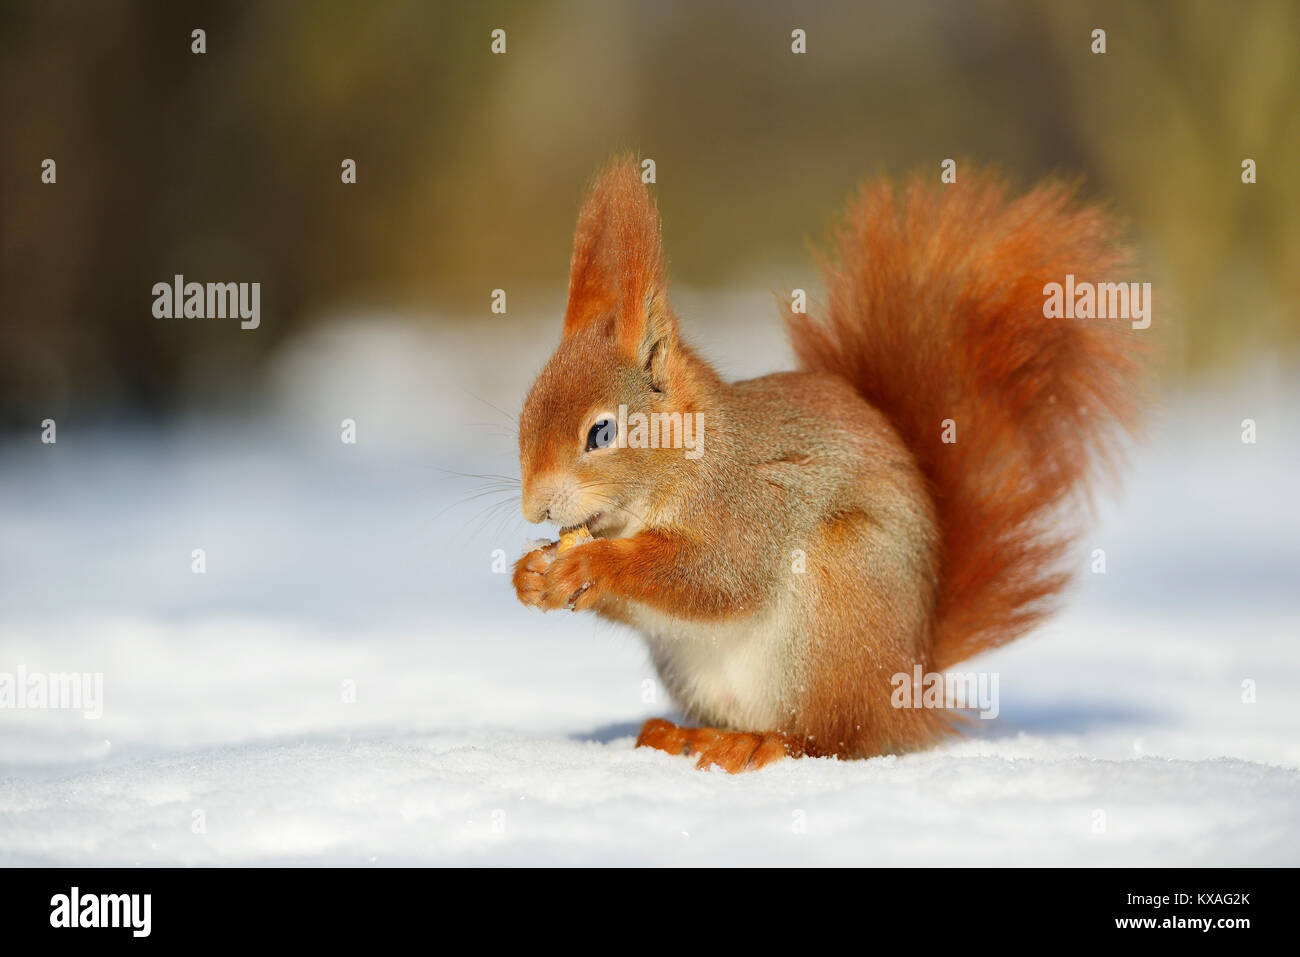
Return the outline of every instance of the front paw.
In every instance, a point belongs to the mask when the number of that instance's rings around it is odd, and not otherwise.
[[[574,547],[557,556],[543,574],[543,587],[536,605],[544,610],[567,608],[576,612],[591,608],[604,596],[606,590],[603,572],[609,542],[596,541]]]
[[[554,563],[559,543],[551,543],[526,554],[515,564],[513,582],[517,596],[523,605],[541,607],[540,600],[546,589],[545,571]]]

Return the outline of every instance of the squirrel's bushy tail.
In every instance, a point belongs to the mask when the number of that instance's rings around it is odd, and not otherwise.
[[[788,315],[792,343],[805,369],[840,374],[888,416],[917,459],[934,497],[941,536],[939,592],[930,645],[930,665],[938,670],[1022,634],[1047,613],[1069,578],[1061,564],[1073,536],[1059,524],[1059,507],[1085,488],[1090,474],[1114,459],[1119,432],[1136,424],[1139,367],[1130,323],[1125,320],[1044,318],[1046,284],[1127,280],[1128,256],[1115,245],[1112,226],[1101,210],[1076,204],[1072,188],[1047,183],[1012,201],[999,179],[965,170],[958,185],[871,185],[857,197],[836,236],[836,256],[824,265],[828,296],[825,316]]]

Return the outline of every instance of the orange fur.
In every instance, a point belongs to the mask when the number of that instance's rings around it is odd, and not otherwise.
[[[1095,320],[1043,318],[1044,286],[1072,272],[1079,281],[1118,281],[1129,269],[1128,256],[1113,241],[1113,228],[1099,209],[1074,205],[1071,188],[1047,183],[1008,203],[1004,186],[988,173],[966,170],[960,184],[945,186],[914,181],[900,193],[885,182],[863,189],[838,233],[838,260],[824,267],[830,302],[824,319],[788,314],[791,339],[804,367],[843,376],[897,428],[928,480],[942,534],[940,581],[931,649],[933,667],[943,668],[1021,635],[1049,613],[1070,576],[1061,566],[1072,537],[1057,525],[1056,507],[1085,486],[1095,464],[1113,464],[1118,425],[1132,428],[1136,422],[1137,351],[1127,326]],[[942,444],[940,422],[956,422],[958,442]]]
[[[1012,201],[995,177],[965,169],[961,185],[876,186],[863,190],[837,233],[836,256],[826,267],[829,301],[824,317],[786,316],[803,371],[728,384],[682,340],[669,302],[658,214],[630,159],[599,176],[579,216],[562,341],[531,391],[519,422],[523,509],[529,520],[588,527],[596,539],[558,554],[555,545],[532,551],[515,566],[514,585],[521,602],[544,609],[590,610],[641,631],[665,686],[700,729],[649,721],[637,742],[735,772],[790,755],[868,756],[926,746],[954,727],[950,710],[893,707],[892,678],[942,668],[1022,634],[1046,614],[1068,579],[1063,562],[1071,539],[1059,519],[1098,465],[1115,459],[1115,434],[1136,421],[1136,364],[1132,336],[1113,321],[1046,319],[1043,286],[1072,272],[1079,281],[1118,281],[1127,263],[1103,214],[1075,204],[1068,189],[1048,184]],[[695,461],[663,449],[586,446],[589,429],[621,405],[660,414],[701,414],[709,427],[709,448]],[[955,422],[957,442],[941,442],[945,419]],[[790,556],[806,555],[806,568],[795,569]]]
[[[718,767],[730,773],[758,769],[781,758],[799,755],[799,745],[781,733],[756,733],[734,732],[713,728],[689,728],[676,725],[662,719],[650,719],[644,724],[635,746],[653,748],[673,754],[696,757],[696,767],[702,770]]]

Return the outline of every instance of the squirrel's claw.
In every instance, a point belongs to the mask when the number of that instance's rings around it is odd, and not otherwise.
[[[679,726],[663,719],[650,719],[644,724],[636,743],[636,747],[648,747],[674,754],[696,757],[696,767],[702,770],[718,767],[731,774],[758,769],[788,756],[798,756],[800,750],[789,737],[779,732],[740,732],[708,727],[696,728]]]
[[[517,596],[523,605],[541,607],[541,598],[547,588],[545,576],[545,572],[554,563],[558,543],[551,543],[526,554],[515,564],[513,582]]]
[[[536,604],[545,610],[566,608],[575,611],[586,610],[596,604],[603,595],[596,566],[597,550],[596,543],[574,547],[557,556],[543,574],[543,589]]]

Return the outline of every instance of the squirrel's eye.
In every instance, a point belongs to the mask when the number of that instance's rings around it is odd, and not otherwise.
[[[607,447],[613,444],[617,436],[617,422],[611,418],[601,418],[594,423],[589,432],[586,443],[586,451]]]

